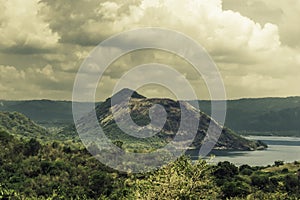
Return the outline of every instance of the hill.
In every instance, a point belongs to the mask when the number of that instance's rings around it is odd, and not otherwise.
[[[258,142],[250,141],[238,135],[231,130],[227,128],[222,129],[216,122],[207,115],[191,106],[189,103],[176,101],[169,99],[149,99],[139,94],[128,89],[122,89],[119,93],[115,94],[114,98],[118,101],[112,105],[111,98],[109,98],[104,102],[96,107],[96,113],[100,124],[107,136],[112,140],[121,140],[125,148],[131,148],[133,144],[135,144],[134,149],[136,149],[136,145],[141,146],[141,149],[148,149],[157,148],[164,145],[169,141],[173,140],[176,134],[180,134],[181,138],[187,138],[186,133],[179,131],[181,120],[181,109],[185,110],[189,117],[189,121],[196,121],[197,117],[200,113],[200,118],[195,138],[190,147],[199,149],[203,144],[205,137],[206,137],[209,124],[211,122],[214,131],[222,130],[222,133],[214,148],[221,149],[250,150],[254,150],[258,148],[265,148],[264,144]],[[167,114],[167,119],[161,130],[159,126],[154,123],[153,126],[146,126],[151,121],[149,116],[150,108],[158,104],[163,106]],[[111,109],[117,110],[118,120],[122,122],[128,130],[136,131],[138,135],[149,131],[162,130],[154,136],[149,138],[136,138],[125,133],[120,129],[116,123]],[[126,94],[133,93],[129,101],[130,114],[133,121],[140,126],[138,130],[134,129],[126,118],[127,108],[126,101],[130,96]],[[92,127],[85,127],[91,119],[92,115],[88,115],[80,120],[80,122],[87,134]],[[156,116],[160,114],[159,111],[152,111]],[[185,125],[190,127],[190,122]],[[216,134],[214,132],[208,136]],[[181,141],[186,143],[185,139]],[[181,102],[182,107],[179,106]]]
[[[286,98],[267,98],[249,99],[231,100],[227,101],[227,113],[225,125],[230,128],[239,133],[246,134],[267,135],[290,136],[300,136],[300,126],[299,122],[300,118],[300,97],[288,97]],[[209,114],[211,105],[210,101],[199,101],[199,105],[201,110]]]
[[[18,137],[27,138],[33,138],[42,139],[43,141],[60,140],[64,141],[69,140],[79,140],[78,135],[75,131],[68,131],[68,126],[61,128],[45,128],[37,124],[26,116],[20,113],[16,112],[1,112],[0,110],[0,130],[7,132],[14,135]]]
[[[73,122],[72,107],[72,101],[64,101],[42,100],[34,100],[16,101],[12,101],[0,100],[0,111],[14,112],[18,112],[24,114],[37,123],[46,127],[59,126],[64,126]],[[87,103],[81,103],[84,104],[89,104]]]
[[[24,115],[20,113],[14,112],[0,112],[0,129],[17,135],[28,137],[47,137],[49,136],[49,132],[44,128],[38,125]]]

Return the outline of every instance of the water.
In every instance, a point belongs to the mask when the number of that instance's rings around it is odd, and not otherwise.
[[[260,140],[268,144],[268,149],[260,151],[240,151],[218,150],[214,150],[210,153],[216,156],[209,162],[216,163],[222,161],[228,161],[233,163],[237,165],[247,164],[253,166],[265,166],[274,164],[274,161],[279,160],[287,162],[300,161],[300,138],[292,137],[284,137],[262,136],[251,136],[245,138],[255,140]],[[192,157],[193,161],[197,159],[197,154],[198,152],[194,150],[187,153]]]

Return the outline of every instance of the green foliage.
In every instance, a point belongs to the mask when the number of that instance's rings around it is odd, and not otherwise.
[[[41,147],[41,146],[40,142],[33,138],[32,138],[25,144],[24,151],[24,155],[27,156],[33,156],[37,155]]]
[[[284,165],[284,161],[275,161],[274,164],[274,166],[278,167],[282,165]]]
[[[113,144],[120,148],[122,148],[122,147],[124,143],[123,141],[117,140],[113,142]]]
[[[226,118],[225,126],[229,127],[235,131],[245,135],[267,135],[290,136],[300,136],[300,122],[299,124],[300,117],[299,113],[300,109],[299,103],[300,97],[288,97],[286,98],[267,98],[249,99],[231,100],[227,101],[227,105]],[[211,101],[199,100],[199,106],[202,111],[208,114],[212,113],[211,112]]]
[[[39,126],[22,114],[15,112],[0,112],[0,123],[1,129],[6,131],[12,133],[23,136],[36,137],[43,135],[48,135],[48,133],[46,129]]]
[[[225,182],[222,187],[223,195],[224,198],[237,197],[245,197],[249,194],[251,193],[251,189],[250,185],[244,182],[240,181],[232,181],[230,182]]]
[[[92,191],[93,195],[93,197],[97,197],[101,195],[109,196],[112,190],[113,180],[110,176],[107,175],[107,173],[100,171],[98,172],[93,172],[89,177],[89,187]]]
[[[299,182],[296,173],[300,166],[297,162],[277,167],[253,167],[246,165],[238,167],[228,162],[221,162],[216,165],[210,165],[201,159],[194,163],[188,157],[183,157],[153,172],[138,174],[122,174],[106,167],[93,158],[80,143],[55,141],[47,142],[32,138],[24,139],[14,137],[7,131],[0,131],[0,142],[4,151],[0,151],[0,199],[110,199],[114,200],[123,199],[254,199],[299,199]]]
[[[240,174],[250,176],[253,172],[254,170],[248,165],[241,165],[239,168],[239,170]]]
[[[298,190],[299,193],[299,189],[300,183],[296,175],[288,175],[285,177],[284,184],[287,192],[292,193],[293,193],[293,192]]]
[[[170,164],[159,170],[154,173],[147,176],[145,178],[139,179],[132,183],[134,190],[134,195],[133,195],[135,199],[204,199],[208,198],[213,199],[217,198],[218,194],[218,187],[214,183],[209,175],[210,171],[209,167],[205,162],[201,160],[194,164],[186,157],[182,157],[175,162]]]
[[[235,177],[238,173],[238,168],[234,165],[231,163],[227,161],[223,161],[225,162],[219,162],[217,166],[215,171],[214,172],[214,176],[219,180],[223,180],[219,182],[222,184],[224,180],[225,181],[230,180]]]
[[[260,189],[265,189],[270,183],[269,177],[265,174],[255,174],[251,176],[251,184],[256,187]]]

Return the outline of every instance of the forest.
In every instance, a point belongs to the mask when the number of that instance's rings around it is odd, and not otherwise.
[[[192,161],[189,157],[184,156],[156,171],[141,174],[121,173],[105,166],[93,157],[89,153],[80,142],[69,140],[64,141],[54,140],[50,141],[26,137],[17,137],[6,130],[2,128],[0,132],[0,144],[2,148],[0,152],[0,199],[275,199],[300,199],[299,179],[300,171],[300,162],[288,163],[276,160],[272,166],[256,167],[246,165],[236,166],[226,161],[215,164],[210,164],[204,160]]]

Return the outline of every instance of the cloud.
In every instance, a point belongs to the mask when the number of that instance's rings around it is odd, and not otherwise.
[[[0,89],[7,98],[57,98],[70,99],[75,75],[82,62],[93,48],[101,42],[114,34],[136,28],[153,26],[172,29],[186,34],[203,46],[213,58],[219,68],[224,80],[229,98],[267,96],[299,95],[300,91],[296,85],[300,72],[300,56],[299,44],[300,27],[295,25],[299,20],[300,6],[297,0],[280,1],[264,0],[247,0],[243,1],[227,0],[132,0],[128,1],[116,0],[77,0],[41,0],[38,4],[37,0],[19,1],[15,0],[9,1],[0,0],[0,10],[7,10],[0,14],[0,49],[0,56],[2,72]],[[100,83],[101,97],[105,98],[111,94],[111,90],[114,85],[123,74],[134,66],[151,62],[156,62],[172,66],[185,76],[198,91],[199,98],[207,98],[207,89],[202,79],[186,61],[169,53],[148,50],[141,52],[134,52],[120,58],[109,67]],[[153,87],[149,89],[155,95],[167,96],[169,93]],[[97,66],[85,72],[93,75]],[[179,43],[174,42],[170,45],[181,47]],[[148,38],[149,42],[153,41],[157,38]],[[115,51],[115,46],[107,48]],[[150,92],[145,93],[151,96]]]
[[[72,88],[74,76],[66,73],[54,71],[51,65],[47,65],[43,67],[39,68],[31,68],[29,67],[24,70],[18,69],[14,66],[10,66],[0,65],[0,75],[1,81],[0,88],[1,98],[10,99],[26,99],[49,98],[66,99],[66,97],[70,98],[70,92]]]
[[[50,25],[51,29],[58,33],[61,37],[59,42],[64,43],[73,43],[88,46],[97,44],[106,38],[111,36],[111,33],[121,31],[123,27],[118,25],[118,21],[126,20],[126,16],[130,14],[134,5],[138,5],[140,1],[138,0],[133,0],[126,2],[121,0],[111,1],[86,1],[78,0],[80,1],[67,0],[63,1],[51,0],[42,0],[41,2],[45,5],[42,10],[43,15]],[[130,24],[132,21],[128,21]]]
[[[0,48],[3,52],[17,54],[27,54],[38,53],[47,51],[55,46],[59,38],[58,34],[53,32],[40,16],[39,13],[40,6],[37,0],[26,0],[28,1],[16,0],[7,1],[5,0],[0,0],[1,9],[0,18]]]
[[[242,1],[230,0],[223,0],[223,5],[225,9],[230,9],[239,12],[243,15],[248,17],[262,24],[271,23],[277,24],[279,29],[279,33],[282,43],[289,46],[294,47],[299,47],[300,45],[299,37],[300,33],[300,27],[296,25],[298,22],[300,10],[300,2],[297,0],[287,0],[289,1],[281,0],[276,1],[270,0],[246,0]]]
[[[210,50],[223,49],[226,51],[238,51],[241,47],[256,50],[275,48],[280,44],[277,27],[276,25],[269,23],[263,26],[243,16],[236,12],[222,10],[222,2],[219,0],[192,0],[185,2],[179,0],[149,1],[144,0],[140,2],[133,2],[129,5],[115,1],[105,1],[98,3],[94,1],[85,2],[79,1],[72,5],[58,1],[44,1],[48,6],[48,19],[51,27],[56,31],[60,33],[62,38],[61,42],[69,42],[84,45],[96,45],[104,39],[116,33],[129,29],[148,26],[157,26],[174,29],[185,33],[193,37]]]

